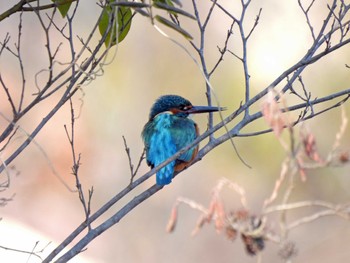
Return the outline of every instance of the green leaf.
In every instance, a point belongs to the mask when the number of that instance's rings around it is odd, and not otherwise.
[[[182,5],[180,1],[176,0],[153,0],[154,3],[162,3],[170,6],[174,6],[174,3],[181,7],[182,7]]]
[[[144,16],[149,17],[150,17],[150,15],[148,11],[143,9],[150,8],[151,6],[152,5],[145,3],[123,1],[119,0],[120,1],[110,3],[110,6],[123,6],[132,8],[134,11]]]
[[[161,3],[166,4],[170,6],[174,6],[174,5],[171,0],[153,0],[153,3],[156,4],[157,3]]]
[[[161,2],[154,2],[153,6],[157,8],[163,9],[168,11],[169,13],[176,14],[180,14],[188,17],[195,20],[196,18],[191,14],[179,8],[174,7],[167,4],[165,4]]]
[[[176,4],[180,7],[182,7],[182,5],[180,1],[178,0],[167,0],[170,1]]]
[[[116,2],[110,3],[111,6],[124,6],[134,8],[143,8],[150,7],[150,5],[145,3],[133,2],[123,1],[120,1]]]
[[[120,7],[122,8],[118,8],[118,29],[119,33],[118,42],[120,42],[125,38],[129,31],[131,26],[132,16],[131,8],[127,7]]]
[[[173,29],[181,34],[186,38],[189,40],[192,40],[193,38],[190,34],[178,25],[175,24],[169,20],[165,18],[158,15],[156,15],[155,18],[157,21]]]
[[[129,31],[131,26],[132,16],[131,8],[122,6],[115,8],[110,6],[106,6],[103,11],[101,19],[99,23],[99,30],[102,37],[108,29],[110,29],[105,40],[106,47],[115,45],[117,42],[117,34],[118,36],[118,44],[125,38]],[[109,23],[113,20],[111,19],[117,9],[116,13],[118,20],[118,34],[116,33],[117,27],[115,23],[109,28]],[[112,38],[110,37],[112,33]]]
[[[72,0],[52,0],[52,2],[54,2],[57,6],[57,7],[63,18],[66,16],[72,3]]]

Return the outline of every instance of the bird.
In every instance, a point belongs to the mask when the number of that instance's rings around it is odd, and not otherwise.
[[[157,166],[172,156],[177,152],[194,141],[199,136],[199,130],[197,124],[189,117],[191,114],[213,112],[224,110],[225,108],[209,106],[193,106],[189,100],[177,95],[163,95],[157,99],[151,108],[148,121],[143,128],[141,136],[145,145],[146,159],[147,164],[152,168]],[[174,173],[186,169],[196,156],[198,152],[199,145],[196,145],[159,170],[156,175],[156,184],[163,186],[171,183]]]

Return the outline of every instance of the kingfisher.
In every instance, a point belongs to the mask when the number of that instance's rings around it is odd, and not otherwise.
[[[157,99],[151,108],[149,116],[149,120],[145,125],[142,132],[142,136],[145,146],[147,164],[152,168],[157,166],[172,156],[177,152],[194,141],[199,136],[199,130],[197,125],[193,120],[189,118],[190,114],[213,112],[224,110],[224,108],[208,106],[193,106],[189,100],[177,95],[164,95]],[[156,173],[156,183],[159,185],[166,185],[171,183],[174,173],[185,169],[192,161],[197,156],[199,145],[196,145],[162,168]]]

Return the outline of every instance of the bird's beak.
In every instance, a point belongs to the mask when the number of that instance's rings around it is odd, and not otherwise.
[[[227,109],[224,107],[205,106],[194,106],[185,112],[192,114],[203,113],[210,112],[223,111]]]

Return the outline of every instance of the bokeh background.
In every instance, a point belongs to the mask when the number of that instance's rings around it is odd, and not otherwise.
[[[90,187],[94,187],[92,206],[93,212],[129,183],[129,164],[124,148],[122,136],[126,138],[133,162],[136,163],[143,149],[140,133],[148,118],[149,109],[156,98],[164,94],[179,94],[199,105],[206,105],[205,82],[197,66],[183,50],[157,32],[145,17],[136,16],[128,36],[108,57],[109,65],[104,67],[104,74],[82,88],[82,92],[75,97],[74,104],[79,117],[76,122],[76,149],[81,155],[80,179],[86,193]],[[245,188],[250,209],[258,215],[264,201],[271,192],[286,154],[273,133],[260,136],[234,139],[239,152],[251,169],[242,164],[228,142],[210,152],[203,160],[181,174],[168,186],[135,209],[112,228],[90,244],[85,252],[75,258],[73,262],[256,262],[258,258],[247,255],[240,239],[232,242],[217,234],[213,226],[205,226],[195,238],[190,236],[199,216],[198,212],[184,206],[180,207],[178,224],[174,233],[168,234],[165,230],[171,209],[178,196],[186,197],[204,205],[210,201],[212,189],[220,178],[225,177]],[[63,125],[70,125],[70,108],[67,104],[50,121],[35,139],[38,146],[31,144],[11,165],[11,187],[0,197],[10,197],[14,194],[13,201],[1,208],[0,245],[30,251],[44,248],[44,255],[49,252],[84,220],[84,214],[77,195],[68,191],[55,176],[50,164],[70,186],[74,188],[74,180],[71,174],[72,156]],[[311,38],[303,15],[296,1],[254,1],[246,15],[247,31],[251,28],[260,7],[263,9],[259,24],[250,40],[248,57],[251,80],[252,94],[256,94],[267,86],[284,71],[299,60],[310,46]],[[350,259],[350,223],[337,217],[327,217],[293,230],[289,239],[297,244],[298,254],[293,262],[346,262]],[[320,199],[336,203],[349,202],[349,166],[310,171],[306,183],[298,180],[292,201]],[[350,64],[350,49],[349,45],[310,66],[303,75],[304,81],[315,98],[349,87],[350,75],[345,63]],[[47,65],[44,38],[35,15],[24,13],[23,18],[22,48],[28,88],[26,103],[35,89],[34,74]],[[220,104],[228,107],[227,114],[235,110],[244,98],[244,87],[242,66],[236,58],[228,54],[212,78],[212,84]],[[320,152],[325,156],[331,147],[341,123],[341,114],[338,108],[308,122],[309,129],[315,134]],[[231,21],[216,9],[207,30],[205,55],[210,69],[219,57],[217,46],[222,47]],[[94,1],[80,4],[75,25],[75,34],[86,38],[99,13],[99,8]],[[1,75],[15,93],[20,84],[18,63],[9,55],[5,53],[0,59]],[[57,98],[52,98],[35,109],[19,123],[24,131],[31,132]],[[13,41],[17,38],[19,15],[15,14],[0,23],[0,40],[9,32]],[[327,11],[326,1],[316,1],[311,17],[317,32]],[[261,262],[281,262],[276,244],[267,241]],[[26,262],[28,256],[0,249],[0,262]],[[225,190],[225,205],[228,210],[240,208],[237,194]],[[18,132],[12,143],[0,155],[4,160],[26,135]],[[239,33],[235,30],[229,46],[231,50],[240,54],[241,45]],[[11,112],[5,96],[0,92],[0,111],[9,117]],[[198,40],[197,23],[186,20],[184,27]],[[122,205],[133,198],[134,192],[111,209],[99,222],[116,212]],[[289,220],[309,215],[314,209],[289,212]],[[185,45],[192,54],[197,55],[181,36],[162,27],[165,31]],[[239,14],[240,1],[221,1],[230,6],[234,14]],[[247,127],[246,132],[268,127],[262,121]],[[348,130],[340,145],[344,149],[350,149],[350,138]],[[12,0],[0,2],[0,12],[4,11],[17,2]],[[68,47],[62,46],[60,56],[66,63],[69,59]],[[206,116],[195,116],[203,132],[206,128]],[[155,180],[151,178],[141,187],[140,191],[154,184]],[[200,10],[205,13],[210,3],[200,3]],[[150,169],[143,162],[139,176]],[[271,229],[279,230],[278,221],[273,222]],[[52,38],[57,44],[61,41],[56,33]],[[189,2],[183,1],[187,10],[192,10]],[[0,125],[5,127],[6,121],[1,117]],[[286,104],[291,104],[295,101],[291,96]],[[31,257],[29,262],[40,262],[35,258]],[[350,114],[348,103],[344,109]],[[261,103],[253,109],[258,110]]]

